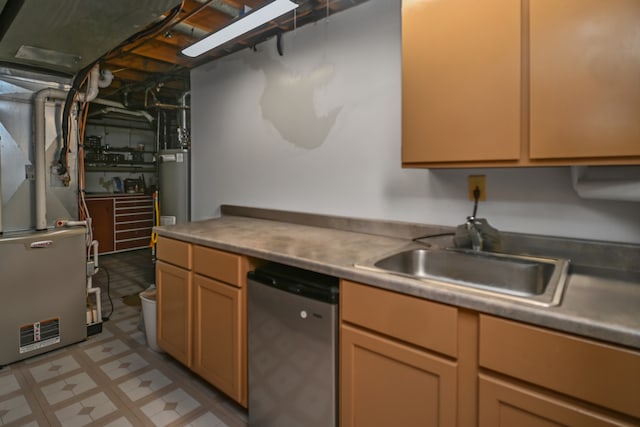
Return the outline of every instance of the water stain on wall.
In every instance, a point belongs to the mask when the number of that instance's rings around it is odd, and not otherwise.
[[[314,97],[318,90],[327,85],[333,77],[335,72],[333,66],[327,64],[319,66],[307,73],[295,73],[289,70],[280,62],[273,60],[262,61],[259,69],[264,72],[266,79],[266,85],[260,100],[263,118],[269,121],[278,131],[285,140],[301,148],[313,149],[322,145],[331,130],[342,107],[333,108],[324,115],[319,114],[314,103]]]

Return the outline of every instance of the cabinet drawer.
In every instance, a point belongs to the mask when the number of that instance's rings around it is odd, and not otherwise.
[[[152,228],[142,228],[142,229],[122,231],[116,231],[116,240],[121,241],[135,239],[147,239],[147,246],[151,236],[152,232]]]
[[[147,222],[153,220],[153,213],[150,211],[146,212],[140,213],[123,214],[116,211],[115,220],[116,224],[122,223],[137,222]]]
[[[501,427],[518,426],[553,427],[563,426],[596,427],[607,427],[633,425],[626,421],[602,412],[595,411],[590,408],[557,398],[556,396],[498,379],[488,375],[480,374],[479,379],[479,427]]]
[[[153,220],[149,219],[150,220],[137,221],[133,222],[121,223],[116,223],[115,226],[116,232],[131,230],[140,229],[151,229],[154,225]],[[149,235],[151,234],[151,230],[150,230]]]
[[[130,250],[135,249],[148,248],[150,239],[149,237],[143,237],[145,238],[140,238],[125,240],[120,241],[116,240],[115,245],[115,250],[118,251]]]
[[[187,269],[191,269],[192,257],[192,245],[186,242],[185,242],[160,236],[158,238],[156,254],[157,259],[182,267]]]
[[[145,214],[153,214],[153,210],[151,206],[138,206],[126,207],[122,207],[118,204],[116,207],[116,215],[122,215]]]
[[[342,320],[351,323],[362,326],[409,343],[453,357],[457,357],[458,350],[457,345],[457,308],[436,303],[422,299],[344,280],[341,283],[341,300]]]
[[[151,199],[141,199],[137,200],[126,200],[128,201],[118,200],[116,202],[116,209],[131,209],[135,208],[138,209],[142,209],[153,210],[153,205]]]
[[[240,287],[244,281],[242,275],[242,257],[239,255],[201,246],[194,246],[193,261],[194,271],[199,274],[210,277],[229,284]]]
[[[485,315],[480,315],[479,360],[480,366],[580,399],[640,418],[640,353],[625,349],[561,333],[530,326]]]

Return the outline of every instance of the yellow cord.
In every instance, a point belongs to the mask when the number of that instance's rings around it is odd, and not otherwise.
[[[159,226],[160,224],[159,206],[158,201],[158,193],[156,190],[153,195],[153,200],[155,216],[155,226]],[[154,248],[156,244],[158,239],[158,234],[154,231],[152,231],[151,238],[149,246],[153,248]]]

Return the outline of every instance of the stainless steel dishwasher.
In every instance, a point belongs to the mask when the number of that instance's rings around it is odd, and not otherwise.
[[[268,264],[248,273],[248,290],[247,311],[248,315],[249,427],[333,427],[337,425],[337,370],[338,278],[277,264]]]

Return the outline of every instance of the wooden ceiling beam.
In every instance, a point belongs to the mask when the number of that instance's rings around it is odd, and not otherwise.
[[[198,40],[196,37],[193,37],[183,33],[184,32],[173,29],[171,29],[164,33],[166,34],[159,35],[153,40],[171,45],[181,49],[194,43]]]
[[[105,67],[116,69],[131,69],[151,73],[168,73],[175,70],[176,66],[165,62],[158,61],[145,57],[129,53],[125,56],[111,58],[105,62]]]
[[[245,5],[250,7],[252,8],[256,8],[266,4],[266,0],[244,0],[240,1],[230,0],[224,0],[224,3],[234,8],[239,10],[243,9]]]
[[[151,40],[146,43],[138,47],[130,53],[168,63],[190,68],[194,62],[187,57],[180,54],[181,48],[155,40]]]
[[[184,89],[187,85],[189,79],[189,75],[186,71],[180,74],[170,75],[172,74],[152,73],[152,74],[134,70],[117,70],[114,74],[114,80],[138,83],[158,81],[162,81],[164,87],[170,87],[177,90]]]
[[[218,28],[220,28],[232,19],[232,17],[218,10],[208,6],[203,7],[203,5],[194,0],[185,0],[181,14],[188,15],[192,14],[192,15],[181,21],[194,27],[207,32],[211,32]]]
[[[161,74],[155,75],[146,75],[141,81],[139,75],[133,75],[127,74],[116,75],[112,83],[109,87],[100,90],[100,98],[117,100],[121,103],[123,94],[127,93],[130,101],[133,101],[133,97],[137,97],[144,96],[145,91],[157,84],[158,89],[156,93],[158,97],[163,99],[172,98],[176,98],[189,89],[188,75],[184,78],[167,79],[167,77]],[[153,82],[156,77],[159,83]]]

